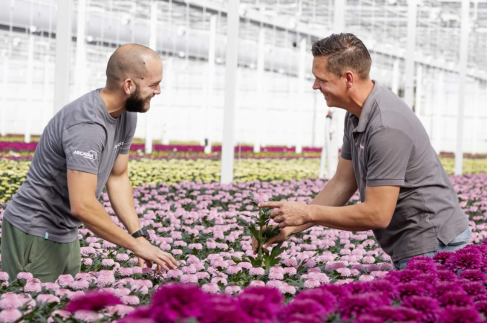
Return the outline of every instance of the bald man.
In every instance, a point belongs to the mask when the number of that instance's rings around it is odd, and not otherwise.
[[[141,226],[134,207],[131,183],[128,176],[129,149],[136,129],[137,113],[149,111],[151,98],[160,93],[160,83],[162,79],[162,63],[157,53],[144,46],[133,44],[128,44],[118,48],[108,60],[106,87],[90,92],[67,105],[52,118],[44,130],[39,142],[26,179],[5,210],[2,225],[1,265],[3,270],[9,274],[10,281],[14,280],[19,272],[30,272],[43,282],[53,282],[62,274],[70,274],[74,276],[81,270],[80,243],[78,239],[78,227],[82,224],[99,237],[131,251],[139,258],[139,266],[157,264],[158,270],[176,268],[177,263],[173,257],[150,243],[147,231]],[[113,209],[127,231],[115,224],[98,200],[105,186]]]

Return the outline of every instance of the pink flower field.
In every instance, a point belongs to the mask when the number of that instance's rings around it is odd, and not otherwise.
[[[394,270],[389,256],[382,251],[371,232],[351,232],[315,227],[284,242],[276,266],[254,267],[246,256],[253,256],[250,230],[241,223],[256,223],[259,212],[251,196],[266,196],[272,200],[290,200],[308,203],[327,183],[322,180],[312,180],[268,182],[252,181],[229,185],[184,182],[174,185],[143,185],[134,189],[136,208],[142,223],[149,230],[153,243],[173,254],[179,263],[179,268],[161,274],[150,268],[138,267],[136,257],[130,252],[98,238],[85,228],[79,230],[83,271],[74,277],[62,274],[54,283],[42,283],[29,273],[20,273],[10,285],[7,274],[0,271],[0,322],[256,322],[482,322],[487,316],[487,244],[482,243],[487,235],[487,174],[451,177],[465,211],[469,217],[473,244],[454,253],[442,251],[433,258],[415,257],[402,272]],[[106,194],[100,199],[108,212],[114,215]],[[359,199],[357,194],[349,203],[356,203]],[[0,219],[3,215],[4,205],[0,205]],[[116,217],[112,216],[113,221],[122,226]]]

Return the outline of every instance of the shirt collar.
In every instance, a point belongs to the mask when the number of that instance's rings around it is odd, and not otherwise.
[[[355,119],[354,124],[357,124],[356,120],[358,120],[358,125],[353,130],[353,132],[364,132],[374,105],[378,96],[379,96],[380,88],[378,84],[375,80],[371,80],[375,85],[365,101],[359,119],[354,115],[350,113],[349,116],[353,121]]]

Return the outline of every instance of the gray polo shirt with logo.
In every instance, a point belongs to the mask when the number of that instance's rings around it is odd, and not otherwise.
[[[384,251],[391,256],[393,261],[438,250],[438,239],[445,244],[450,243],[455,237],[468,228],[468,219],[460,208],[457,195],[438,157],[430,143],[429,137],[420,121],[405,102],[388,89],[380,86],[375,81],[375,86],[366,100],[359,118],[347,112],[345,122],[345,131],[341,157],[353,161],[353,167],[362,202],[366,201],[366,186],[400,186],[400,191],[396,208],[389,226],[384,229],[373,230],[376,238]]]
[[[128,154],[135,130],[137,119],[136,113],[125,112],[117,118],[113,118],[108,112],[98,90],[94,90],[67,105],[54,116],[45,128],[41,137],[25,180],[5,210],[4,216],[8,222],[25,233],[45,238],[56,242],[65,243],[73,242],[76,238],[81,221],[72,215],[70,206],[67,182],[67,169],[82,171],[97,175],[96,198],[99,198],[119,154]]]

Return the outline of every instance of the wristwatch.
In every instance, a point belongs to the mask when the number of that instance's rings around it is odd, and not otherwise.
[[[150,236],[148,232],[145,228],[143,228],[133,233],[132,236],[135,238],[141,237],[141,236],[145,238],[149,241],[150,241]]]

